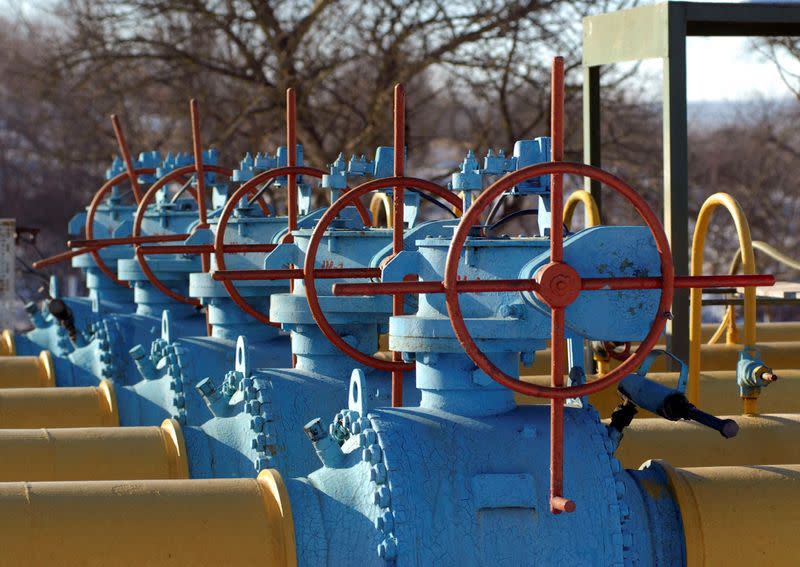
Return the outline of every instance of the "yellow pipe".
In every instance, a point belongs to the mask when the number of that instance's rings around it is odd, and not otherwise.
[[[188,464],[182,432],[177,422],[173,420],[165,420],[160,427],[36,429],[16,429],[0,430],[0,482],[23,481],[110,480],[123,479],[177,479],[188,478]]]
[[[22,388],[0,389],[0,429],[91,427],[110,427],[119,425],[119,415],[113,386],[109,382],[104,380],[96,387],[32,388]]]
[[[380,213],[382,209],[384,213],[386,221],[386,228],[392,228],[392,201],[386,193],[378,192],[373,194],[370,202],[369,209],[372,216],[372,227],[380,227]]]
[[[16,352],[14,336],[11,330],[5,328],[0,334],[0,356],[12,356],[16,355]]]
[[[624,436],[615,454],[625,468],[636,469],[647,460],[654,459],[664,460],[675,466],[683,467],[761,464],[800,463],[800,414],[771,414],[754,416],[730,416],[740,427],[738,435],[730,439],[723,439],[718,432],[689,421],[672,422],[662,419],[635,419],[629,427],[624,430]]]
[[[699,212],[692,243],[690,275],[702,275],[705,240],[712,214],[720,206],[724,207],[733,218],[737,233],[743,261],[743,274],[750,275],[755,273],[755,262],[749,226],[739,203],[730,195],[723,193],[716,193],[707,199]],[[696,405],[700,405],[699,375],[701,368],[701,336],[702,290],[693,288],[690,292],[690,330],[689,376],[687,395],[690,401]],[[756,289],[748,286],[744,293],[744,346],[756,346]]]
[[[760,351],[764,359],[769,361],[771,367],[777,370],[800,368],[800,341],[788,342],[790,341],[780,342],[763,343],[756,346]],[[724,344],[702,345],[703,361],[702,371],[735,370],[742,345]],[[534,363],[530,366],[520,366],[520,370],[523,375],[542,375],[548,373],[550,368],[550,350],[538,351]],[[658,357],[650,368],[654,371],[662,371],[666,369],[666,357]],[[614,368],[619,365],[620,361],[612,359],[603,363],[607,369]],[[735,382],[731,387],[731,391],[736,391]],[[603,375],[607,370],[600,370]]]
[[[735,371],[711,371],[700,373],[700,384],[704,402],[699,408],[716,415],[736,415],[742,411],[742,402],[735,385]],[[765,413],[787,413],[800,412],[800,370],[781,370],[779,374],[782,388],[777,390],[764,392],[759,399],[760,410]],[[608,418],[613,410],[621,401],[616,389],[612,386],[588,397],[590,402],[603,418]],[[660,383],[674,387],[677,383],[677,373],[663,372],[648,373],[648,377]],[[536,376],[521,376],[522,381],[543,385],[551,384],[549,375],[540,375]],[[547,402],[541,399],[517,395],[516,400],[519,405],[541,404]],[[650,413],[640,410],[636,417],[654,417]],[[591,376],[590,380],[597,377]]]
[[[598,206],[590,193],[582,189],[574,192],[570,195],[564,205],[563,220],[566,227],[570,229],[573,216],[578,204],[583,203],[585,212],[585,228],[593,227],[602,224]]]
[[[278,471],[270,470],[261,472],[257,479],[213,479],[207,480],[56,483],[0,483],[0,547],[4,564],[20,567],[40,567],[45,564],[66,567],[146,566],[151,567],[194,567],[205,565],[296,567],[297,563],[291,506],[285,486]]]
[[[800,539],[797,534],[800,517],[797,504],[800,500],[800,465],[715,467],[680,469],[658,460],[655,464],[665,470],[670,490],[679,507],[684,531],[687,566],[797,566],[800,555]]]
[[[51,355],[48,351],[43,351],[37,356],[13,356],[5,357],[0,360],[0,388],[30,388],[55,387],[55,369]]]

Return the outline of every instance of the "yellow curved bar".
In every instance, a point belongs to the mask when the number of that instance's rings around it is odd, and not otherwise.
[[[182,433],[177,421],[165,420],[160,427],[124,427],[45,429],[16,429],[0,430],[0,482],[25,481],[108,480],[127,479],[188,479],[188,462]]]
[[[387,193],[377,192],[373,194],[370,202],[369,209],[372,216],[372,226],[376,228],[380,227],[380,215],[381,209],[385,213],[386,223],[386,228],[393,228],[392,222],[393,218],[392,211],[392,202]]]
[[[0,389],[0,429],[64,428],[87,427],[113,427],[119,425],[119,414],[113,386],[105,380],[97,387],[31,388],[18,388]]]
[[[800,540],[797,536],[798,517],[797,504],[800,500],[800,465],[713,467],[680,469],[659,460],[654,464],[665,470],[670,490],[680,509],[685,537],[687,566],[738,565],[796,565],[800,552]]]
[[[738,397],[731,395],[731,384],[735,382],[735,371],[705,371],[700,374],[700,383],[704,401],[701,409],[716,415],[733,415],[741,412],[741,401]],[[765,396],[760,401],[760,410],[767,413],[787,413],[800,412],[800,370],[780,370],[781,396]],[[615,388],[607,388],[589,396],[589,400],[602,418],[608,418],[613,410],[622,402]],[[670,387],[675,387],[678,379],[677,373],[665,372],[650,372],[648,378]],[[535,376],[522,376],[521,381],[542,385],[550,384],[550,375],[539,375]],[[549,402],[543,399],[517,395],[515,398],[518,405],[537,405]],[[654,417],[653,414],[640,409],[636,419]],[[589,380],[596,379],[596,376],[589,376]]]
[[[0,358],[0,388],[31,388],[54,387],[56,379],[54,363],[49,351],[43,351],[37,356],[12,356]]]
[[[722,439],[718,432],[690,421],[671,422],[663,419],[636,419],[624,431],[624,436],[615,454],[625,468],[636,469],[647,460],[654,459],[664,460],[675,466],[683,467],[781,464],[785,462],[800,463],[800,414],[790,413],[752,416],[733,416],[740,428],[738,435],[730,439]]]
[[[777,370],[800,368],[800,341],[784,341],[782,342],[760,342],[758,347],[765,360],[769,360],[771,367]],[[742,345],[722,343],[710,345],[706,344],[702,345],[702,372],[721,370],[735,370]],[[536,359],[531,366],[520,366],[521,375],[546,375],[550,369],[550,350],[537,352]],[[667,362],[665,357],[658,357],[651,367],[651,371],[665,371]],[[616,368],[621,362],[615,359],[611,359],[603,363],[607,369]],[[608,370],[598,372],[603,374]]]
[[[742,253],[744,274],[755,274],[755,263],[749,226],[740,205],[733,197],[724,193],[716,193],[707,199],[699,212],[692,243],[690,275],[702,275],[705,239],[713,212],[720,206],[725,208],[733,218],[739,241],[739,247]],[[689,400],[697,406],[699,403],[699,380],[702,336],[701,336],[702,289],[693,288],[690,293],[690,333],[689,378],[687,392]],[[756,343],[756,288],[746,287],[744,294],[744,345],[753,347]]]
[[[0,334],[0,356],[15,356],[16,352],[14,336],[11,330],[5,328]]]
[[[590,193],[580,188],[571,194],[564,205],[563,217],[564,223],[569,230],[572,220],[576,207],[580,203],[584,204],[585,216],[585,228],[602,225],[599,209],[594,199]]]
[[[4,564],[25,567],[48,565],[67,567],[147,566],[152,567],[244,566],[297,567],[292,511],[286,489],[278,471],[262,471],[257,479],[161,480],[110,482],[88,482],[8,483],[0,484],[0,545]]]

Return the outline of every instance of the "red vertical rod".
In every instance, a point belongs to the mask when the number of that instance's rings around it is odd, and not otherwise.
[[[404,176],[405,154],[405,90],[402,84],[395,85],[394,99],[394,177]],[[393,253],[397,254],[403,250],[404,215],[404,187],[393,187]]]
[[[287,163],[288,167],[292,167],[296,166],[296,99],[294,88],[288,88],[286,94],[286,100],[287,108],[286,112],[287,156]],[[288,181],[287,207],[288,211],[288,229],[290,233],[297,229],[297,202],[296,179],[295,174],[288,174]]]
[[[551,82],[551,162],[563,161],[564,157],[564,61],[562,57],[555,57],[553,62]],[[550,236],[551,242],[551,262],[559,263],[563,261],[563,175],[554,173],[551,177],[551,232]]]
[[[403,84],[396,84],[394,94],[394,148],[393,171],[395,177],[400,177],[404,175],[405,167],[405,90]],[[399,254],[403,249],[404,223],[404,187],[393,187],[393,255]],[[392,407],[403,407],[403,370],[394,370],[392,374]],[[404,311],[404,295],[394,295],[393,300],[393,316],[402,315]],[[399,363],[402,359],[401,352],[392,352],[393,360]]]
[[[196,99],[190,99],[190,106],[191,127],[192,135],[192,141],[196,175],[197,179],[197,195],[199,223],[199,228],[204,228],[208,227],[205,194],[205,177],[203,169],[203,153],[200,126],[199,107]],[[206,253],[201,254],[201,270],[206,273],[210,271],[210,254]]]
[[[574,510],[575,503],[563,497],[564,399],[552,399],[550,421],[550,509],[553,514]],[[564,61],[562,57],[555,57],[553,61],[551,81],[551,162],[563,161],[564,155]],[[550,239],[551,263],[563,263],[563,176],[555,173],[551,178],[551,213]],[[563,307],[551,307],[551,386],[556,387],[563,387],[563,377],[565,362],[565,315]]]
[[[112,114],[111,117],[112,124],[116,139],[119,148],[130,180],[135,202],[138,204],[141,200],[141,194],[138,179],[134,172],[134,167],[131,155],[121,125],[119,118],[116,114]]]
[[[203,172],[203,154],[201,137],[200,132],[200,125],[199,108],[196,99],[191,99],[190,104],[192,139],[194,157],[197,176],[197,191],[199,214],[200,224],[207,225],[207,215],[205,197],[205,180]]]
[[[296,148],[297,144],[296,137],[296,96],[294,88],[288,88],[286,92],[286,129],[287,151],[287,166],[292,167],[296,166]],[[297,220],[298,212],[296,178],[294,174],[287,175],[287,208],[288,230],[284,242],[293,242],[292,232],[297,229]],[[294,280],[289,280],[290,292],[294,292]],[[293,367],[296,367],[296,356],[293,356]],[[295,267],[290,264],[290,268]]]

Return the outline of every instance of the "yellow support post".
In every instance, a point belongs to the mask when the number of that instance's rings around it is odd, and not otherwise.
[[[636,469],[648,460],[655,459],[664,460],[675,466],[685,467],[780,464],[785,462],[800,463],[800,414],[764,414],[756,416],[727,416],[736,421],[740,429],[736,437],[724,439],[715,431],[691,421],[672,422],[662,419],[636,419],[624,431],[624,435],[615,454],[625,468]]]
[[[99,427],[111,427],[119,425],[118,409],[113,385],[105,380],[96,387],[32,388],[18,388],[0,389],[0,429]]]
[[[16,352],[14,336],[11,330],[5,328],[0,334],[0,356],[15,356]]]
[[[702,275],[705,239],[713,212],[719,207],[724,207],[733,218],[737,233],[743,262],[742,269],[744,274],[751,275],[755,273],[755,262],[751,236],[747,220],[741,207],[733,197],[724,193],[716,193],[706,200],[699,213],[692,242],[690,276]],[[702,338],[701,334],[702,298],[702,289],[692,288],[690,294],[690,334],[689,373],[687,392],[688,399],[696,405],[700,405],[699,375],[701,370],[701,352]],[[744,346],[754,347],[756,343],[756,290],[752,287],[746,287],[744,293]]]
[[[670,490],[679,507],[683,523],[687,567],[749,565],[796,565],[800,556],[800,538],[796,535],[800,516],[797,504],[800,500],[800,465],[716,467],[682,469],[673,467],[665,462],[657,461],[651,465],[660,466],[667,476]]]
[[[563,218],[565,226],[570,229],[573,216],[577,205],[581,203],[584,205],[585,217],[585,228],[593,227],[602,224],[599,209],[594,199],[588,191],[581,189],[571,193],[564,205]]]
[[[40,567],[45,564],[66,567],[146,566],[151,567],[194,567],[205,565],[296,567],[297,563],[292,512],[287,492],[280,473],[267,469],[255,479],[213,479],[207,480],[56,483],[0,483],[0,547],[4,563],[18,567]]]
[[[37,429],[18,429],[0,430],[0,482],[23,481],[108,480],[127,479],[179,479],[188,478],[188,462],[182,432],[177,422],[173,420],[165,420],[160,427]]]
[[[55,367],[49,351],[43,351],[37,356],[12,356],[0,358],[0,388],[31,388],[52,387],[56,385]]]

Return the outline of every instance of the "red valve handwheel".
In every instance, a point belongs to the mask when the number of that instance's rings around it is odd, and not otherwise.
[[[479,368],[495,381],[517,392],[550,399],[550,509],[553,514],[575,511],[575,502],[563,496],[564,399],[587,395],[613,385],[638,367],[657,342],[668,318],[674,290],[674,271],[667,239],[660,222],[644,200],[629,186],[616,177],[600,169],[588,165],[565,162],[561,160],[527,167],[501,178],[479,196],[461,219],[448,252],[443,283],[447,308],[455,334],[467,354]],[[615,369],[598,380],[580,385],[563,386],[565,323],[565,308],[577,299],[586,281],[570,266],[563,262],[563,236],[561,221],[563,205],[562,178],[564,174],[580,175],[604,184],[630,201],[645,221],[655,240],[661,263],[660,289],[661,293],[658,310],[650,330],[638,349]],[[468,331],[460,306],[458,295],[458,269],[463,248],[470,229],[478,222],[480,214],[494,199],[524,180],[551,174],[551,207],[550,262],[538,270],[534,278],[536,296],[551,307],[551,386],[541,386],[520,381],[500,370],[480,349]],[[628,280],[629,289],[642,289],[643,283]],[[633,278],[610,278],[608,284],[620,281]]]
[[[229,245],[224,242],[224,238],[228,222],[236,204],[246,195],[256,190],[260,185],[273,179],[290,175],[304,175],[320,179],[325,175],[324,171],[314,168],[302,166],[293,166],[272,169],[259,173],[239,187],[228,199],[220,215],[214,245],[214,255],[217,265],[217,270],[226,270],[225,253]],[[268,315],[252,307],[239,292],[232,280],[222,280],[222,284],[231,298],[243,311],[262,323],[272,326],[279,327],[279,325],[271,321]]]
[[[129,173],[125,171],[106,181],[95,194],[88,208],[85,226],[85,238],[88,240],[94,239],[94,220],[98,209],[107,193],[108,193],[115,187],[130,178]],[[105,262],[96,249],[90,252],[99,269],[116,284],[125,287],[130,287],[130,283],[118,279],[116,274]],[[134,176],[144,175],[153,174],[157,170],[150,168],[139,168],[134,170]]]
[[[359,202],[360,197],[374,191],[394,187],[408,187],[429,192],[445,200],[459,209],[462,205],[461,200],[454,194],[441,186],[426,180],[408,177],[391,177],[373,180],[358,186],[345,193],[331,205],[318,222],[313,232],[306,251],[303,273],[307,298],[312,315],[323,334],[340,350],[362,364],[385,371],[412,370],[415,364],[383,360],[364,353],[347,344],[330,325],[321,308],[315,286],[315,280],[319,274],[330,270],[314,268],[319,246],[329,225],[347,205],[354,201]],[[403,231],[403,227],[394,227],[394,230]]]
[[[197,174],[197,167],[193,164],[175,169],[158,179],[147,191],[142,197],[134,219],[132,234],[134,238],[141,236],[141,227],[148,205],[155,197],[158,191],[169,183],[193,174]],[[184,296],[172,290],[160,281],[150,267],[146,257],[142,252],[140,244],[135,244],[136,257],[143,272],[153,286],[165,295],[178,302],[197,306],[201,305],[198,299]],[[232,169],[208,164],[202,164],[202,173],[214,173],[228,177],[232,176]],[[200,218],[200,224],[197,228],[205,228],[206,219],[202,217],[203,206],[200,202],[206,195],[199,195],[197,191],[191,191],[198,204],[198,214]],[[262,210],[269,210],[263,203]]]
[[[672,301],[674,288],[674,273],[668,242],[660,222],[644,200],[628,185],[618,178],[600,169],[582,164],[566,162],[551,162],[527,167],[504,177],[485,190],[461,218],[448,252],[444,281],[447,309],[456,335],[464,350],[480,369],[495,381],[517,392],[527,395],[552,399],[565,399],[587,395],[611,386],[636,369],[656,344],[665,326]],[[637,350],[616,368],[598,380],[580,385],[560,387],[544,386],[522,382],[503,372],[482,352],[469,333],[460,306],[458,295],[458,270],[461,254],[470,228],[478,222],[480,214],[495,198],[525,180],[546,175],[558,175],[571,174],[586,177],[604,184],[629,200],[643,218],[655,240],[661,263],[661,295],[658,309],[653,325]],[[582,279],[569,265],[562,262],[551,262],[540,269],[535,277],[539,284],[538,297],[550,306],[554,318],[563,318],[564,309],[578,297],[582,288]],[[551,336],[552,350],[563,349],[564,335],[562,322],[560,336]],[[557,246],[563,239],[563,233],[551,234],[551,254],[555,240]],[[629,287],[625,289],[642,289],[635,287]]]
[[[224,242],[226,227],[235,206],[246,194],[254,192],[262,184],[278,177],[287,177],[291,175],[304,175],[318,179],[327,173],[319,169],[303,166],[292,166],[272,169],[258,174],[237,189],[230,197],[226,203],[220,215],[214,246],[214,254],[217,264],[217,270],[226,271],[225,254],[230,245]],[[271,321],[268,315],[256,309],[247,302],[239,292],[232,280],[224,279],[222,283],[232,300],[245,312],[257,320],[268,325],[279,327],[279,325]],[[356,204],[361,220],[367,227],[370,223],[370,215],[359,200]],[[292,235],[286,233],[284,241]]]

